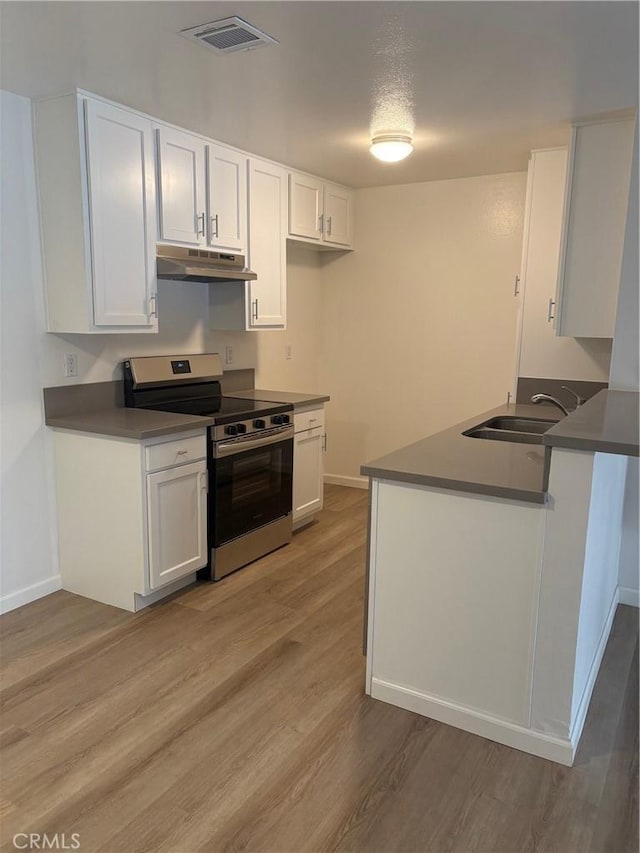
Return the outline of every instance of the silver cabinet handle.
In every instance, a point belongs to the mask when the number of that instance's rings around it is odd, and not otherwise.
[[[258,314],[258,298],[256,298],[252,303],[253,310],[252,313],[252,319],[257,320],[259,315]]]
[[[514,296],[515,296],[519,295],[520,289],[520,276],[516,275],[515,277],[514,292]]]
[[[324,433],[323,436],[323,444],[322,448],[325,453],[327,450],[327,433]]]
[[[211,234],[212,238],[219,238],[219,233],[218,214],[213,215],[215,216],[211,216]],[[214,226],[214,221],[215,223],[215,229]]]
[[[555,311],[554,311],[556,303],[551,297],[548,305],[548,315],[547,319],[550,323],[555,317]]]
[[[332,230],[332,218],[330,215],[327,219],[327,236],[331,236]]]
[[[318,230],[320,234],[322,234],[324,229],[324,214],[320,214],[318,218]]]
[[[197,236],[205,236],[205,214],[204,212],[196,216],[196,230]],[[199,224],[201,220],[201,225]]]
[[[157,294],[153,293],[149,296],[149,310],[148,312],[150,317],[157,318]]]
[[[185,455],[189,452],[188,451],[187,449],[182,449],[177,451],[177,455],[180,456]]]

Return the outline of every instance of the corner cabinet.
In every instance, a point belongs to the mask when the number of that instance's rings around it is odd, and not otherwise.
[[[306,174],[291,172],[288,177],[289,208],[288,235],[290,239],[312,244],[324,249],[351,249],[353,242],[353,192],[347,188],[327,183]]]
[[[212,329],[235,329],[239,330],[280,329],[286,328],[286,239],[287,217],[287,172],[281,167],[266,161],[251,158],[248,165],[249,241],[248,265],[257,275],[257,280],[249,282],[220,283],[210,284],[210,325]]]
[[[550,302],[549,321],[555,321],[556,335],[570,337],[613,338],[629,195],[635,119],[623,119],[578,124],[573,128],[567,173],[563,230],[556,297]]]
[[[157,332],[155,260],[156,252],[156,214],[155,169],[152,122],[138,113],[76,94],[34,102],[34,130],[48,331],[74,333]]]
[[[86,433],[55,429],[54,434],[60,575],[63,589],[130,611],[139,610],[195,578],[195,572],[207,565],[207,492],[206,435],[204,430],[168,435],[144,442]],[[87,502],[88,493],[94,498]]]
[[[294,415],[293,509],[293,523],[294,529],[304,526],[313,520],[315,513],[323,509],[324,483],[324,455],[326,448],[326,437],[324,411],[323,407],[301,411],[296,411]]]

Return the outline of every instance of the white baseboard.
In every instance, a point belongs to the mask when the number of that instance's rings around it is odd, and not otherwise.
[[[618,601],[622,604],[632,606],[637,608],[640,607],[640,590],[626,587],[618,587]]]
[[[592,694],[613,623],[619,598],[619,588],[617,588],[613,597],[601,635],[586,681],[570,733],[571,741],[577,744],[580,739],[591,699]]]
[[[371,692],[372,697],[511,747],[567,766],[572,766],[575,753],[575,746],[570,740],[555,737],[531,730],[508,721],[421,693],[408,688],[383,681],[373,677]]]
[[[368,490],[369,486],[369,478],[365,477],[358,477],[338,475],[328,474],[324,474],[324,481],[326,484],[330,484],[343,486]]]
[[[6,613],[52,593],[61,589],[61,576],[57,574],[42,581],[11,593],[4,595],[0,598],[0,613]]]

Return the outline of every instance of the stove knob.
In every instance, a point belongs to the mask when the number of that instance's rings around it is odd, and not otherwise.
[[[238,431],[238,427],[239,426],[231,424],[233,425],[226,426],[225,429],[225,433],[228,435],[237,435]]]
[[[290,422],[290,416],[287,414],[285,414],[281,416],[281,423],[284,424],[289,424]]]
[[[237,426],[237,432],[238,434],[242,434],[246,433],[247,429],[246,424],[240,422]]]
[[[263,429],[267,426],[264,419],[258,419],[254,420],[253,425],[256,429]]]
[[[274,425],[279,425],[283,423],[283,419],[282,421],[283,416],[281,415],[276,415],[272,416],[271,420]]]

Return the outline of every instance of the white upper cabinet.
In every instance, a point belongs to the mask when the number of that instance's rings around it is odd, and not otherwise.
[[[250,282],[250,301],[249,328],[267,327],[284,328],[286,324],[286,243],[287,221],[287,173],[283,168],[261,160],[253,159],[249,163],[249,230],[250,240],[249,261],[250,267],[257,275],[257,280]]]
[[[289,235],[306,238],[320,242],[323,235],[323,185],[321,181],[306,175],[295,173],[289,173]]]
[[[353,247],[353,192],[341,186],[326,183],[307,174],[291,172],[289,176],[289,217],[288,236],[292,239],[315,244],[323,248],[346,249]]]
[[[208,236],[209,247],[227,249],[245,253],[247,248],[247,157],[239,152],[222,146],[207,144],[207,159],[209,215]]]
[[[206,200],[205,143],[201,138],[170,127],[161,126],[156,128],[160,201],[159,238],[162,242],[205,247],[207,243],[206,230]]]
[[[556,300],[556,335],[575,337],[613,338],[630,183],[631,162],[635,119],[580,124],[574,127],[570,149],[566,188],[564,221]]]
[[[330,184],[326,184],[324,188],[324,242],[339,246],[350,247],[353,241],[353,193],[345,188]]]
[[[47,310],[47,329],[56,333],[157,332],[155,257],[156,251],[156,200],[152,123],[145,117],[107,103],[74,94],[34,103],[34,123]]]
[[[286,327],[286,245],[287,223],[287,172],[281,167],[266,161],[251,158],[248,165],[249,229],[248,242],[248,267],[257,274],[257,280],[248,282],[214,283],[209,286],[210,323],[211,329],[236,329],[240,330],[281,329]]]

